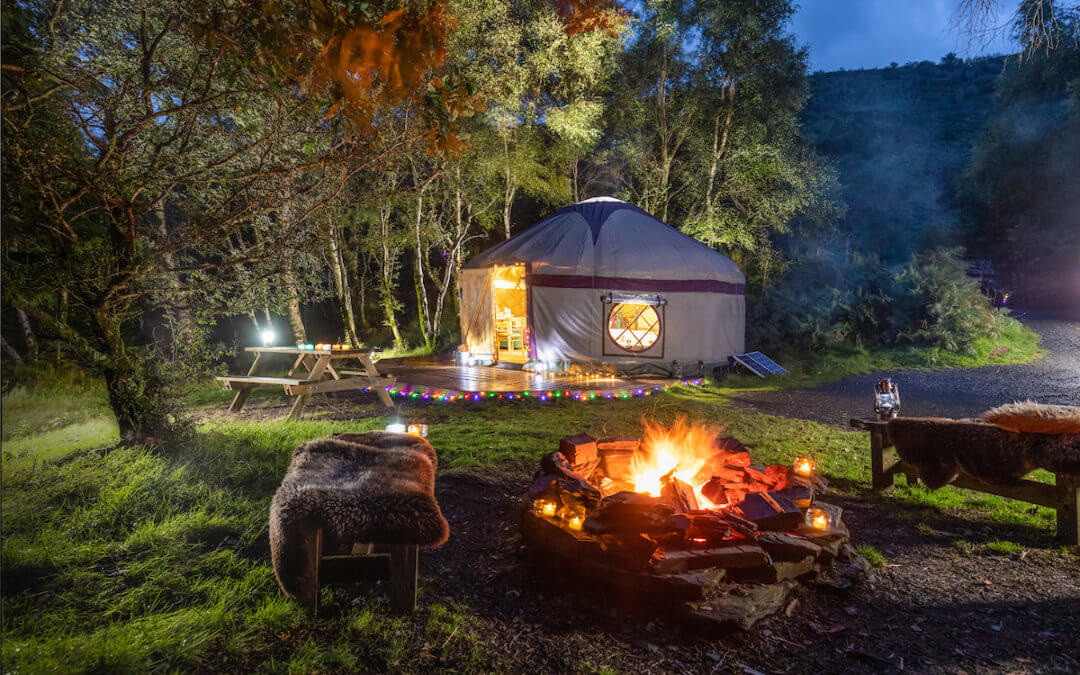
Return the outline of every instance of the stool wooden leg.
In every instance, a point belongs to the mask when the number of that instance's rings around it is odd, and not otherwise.
[[[1058,494],[1058,503],[1056,511],[1057,531],[1059,537],[1065,544],[1072,545],[1080,544],[1080,475],[1060,474],[1054,475]]]
[[[322,556],[322,528],[317,528],[314,534],[311,551],[312,587],[312,605],[313,615],[317,617],[319,608],[321,589],[319,578],[319,568]]]
[[[400,612],[410,612],[414,610],[416,604],[417,590],[418,561],[418,545],[390,545],[390,598],[393,609]]]

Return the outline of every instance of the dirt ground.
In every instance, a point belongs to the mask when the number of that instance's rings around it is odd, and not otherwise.
[[[629,609],[606,591],[561,590],[548,576],[530,571],[517,525],[521,498],[531,474],[526,467],[491,477],[461,472],[439,476],[436,494],[453,532],[447,545],[422,554],[421,573],[425,601],[459,601],[481,618],[485,649],[497,655],[500,668],[516,671],[570,671],[607,668],[632,672],[892,672],[1080,672],[1080,559],[1040,547],[1010,556],[980,553],[978,543],[1000,537],[1023,543],[1027,533],[979,523],[978,516],[934,522],[932,514],[899,506],[884,510],[863,499],[833,499],[842,506],[855,543],[868,542],[885,554],[887,562],[872,581],[844,592],[818,587],[802,589],[789,613],[762,622],[751,631],[713,640],[696,637],[675,622]],[[960,537],[977,545],[970,553],[949,544]],[[930,535],[915,530],[918,522],[934,524]]]
[[[807,419],[845,427],[851,417],[869,417],[873,415],[872,398],[873,384],[888,376],[898,384],[902,401],[902,413],[906,416],[940,416],[957,418],[977,416],[989,408],[1016,400],[1030,399],[1049,404],[1080,405],[1080,319],[1019,313],[1015,315],[1042,337],[1041,346],[1049,352],[1048,357],[1034,364],[928,371],[904,370],[849,377],[814,388],[744,393],[734,398],[736,405],[749,410],[788,417]]]

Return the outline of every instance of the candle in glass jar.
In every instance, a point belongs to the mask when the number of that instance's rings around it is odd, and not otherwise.
[[[809,476],[815,471],[815,463],[812,459],[802,457],[796,459],[793,466],[795,473],[804,476]]]

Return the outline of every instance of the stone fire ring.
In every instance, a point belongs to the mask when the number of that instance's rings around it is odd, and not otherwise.
[[[815,500],[814,507],[828,509],[832,521],[825,530],[805,524],[783,531],[756,530],[696,546],[684,541],[660,546],[648,536],[622,533],[622,541],[613,547],[610,538],[569,527],[564,516],[538,513],[533,506],[538,496],[535,484],[522,512],[521,530],[534,569],[559,579],[558,587],[576,586],[598,590],[608,602],[672,617],[703,633],[722,634],[751,627],[760,620],[784,610],[802,583],[844,591],[871,575],[870,565],[853,547],[839,509]],[[580,504],[591,480],[603,480],[603,474],[586,476],[569,470],[575,465],[559,452],[545,457],[536,484],[540,485],[556,465],[568,474],[553,484],[557,494],[545,493],[541,498],[557,498],[568,504]],[[604,441],[598,441],[601,463],[591,463],[594,473],[602,463]]]

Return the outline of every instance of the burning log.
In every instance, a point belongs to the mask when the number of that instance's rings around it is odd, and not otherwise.
[[[739,464],[732,462],[731,464],[735,466],[748,466],[751,462],[749,453],[744,445],[736,438],[729,436],[717,436],[714,440],[713,445],[713,449],[728,455],[740,455],[737,461],[742,462],[745,458],[745,463]]]
[[[639,439],[630,437],[612,437],[597,441],[598,452],[602,454],[606,451],[612,450],[617,451],[626,451],[635,452],[639,451],[641,443]]]
[[[675,507],[677,511],[684,513],[698,510],[698,503],[692,487],[670,473],[661,479],[662,486],[660,499]]]
[[[786,530],[794,529],[804,522],[804,515],[797,505],[788,497],[775,493],[760,492],[751,494],[741,503],[737,507],[746,517],[756,523],[758,527],[763,529]]]
[[[564,455],[560,452],[555,452],[544,456],[541,460],[541,470],[543,474],[555,476],[558,487],[562,490],[574,496],[585,505],[595,505],[602,497],[600,491],[574,470]]]
[[[584,529],[591,534],[634,533],[642,533],[657,536],[682,536],[690,526],[690,520],[685,516],[675,514],[675,509],[664,503],[660,499],[637,493],[624,491],[603,499],[598,510],[584,521]]]
[[[632,463],[636,450],[617,448],[607,448],[601,447],[599,451],[601,462],[601,470],[606,477],[614,481],[626,481],[632,472]]]
[[[559,444],[559,452],[575,467],[586,465],[598,459],[597,439],[584,433],[562,438]]]
[[[706,543],[712,545],[731,539],[733,530],[731,524],[726,521],[718,515],[709,511],[699,511],[687,514],[691,524],[686,533],[688,539],[697,543]]]
[[[753,538],[756,534],[758,527],[754,522],[741,517],[730,509],[724,509],[716,513],[729,524],[730,524],[734,531],[748,538]]]

